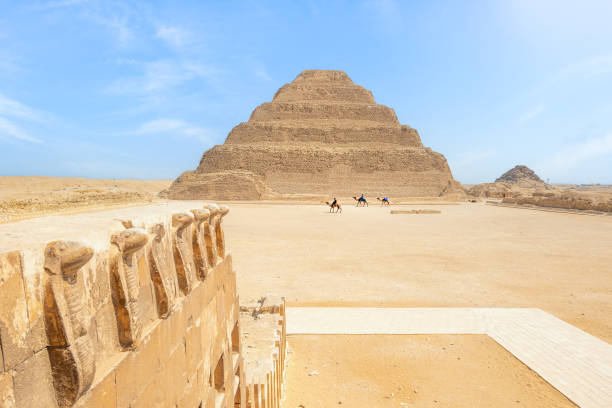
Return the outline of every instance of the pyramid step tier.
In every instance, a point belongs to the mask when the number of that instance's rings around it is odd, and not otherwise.
[[[254,110],[249,121],[291,120],[312,119],[330,119],[363,120],[399,125],[395,112],[387,106],[374,104],[358,104],[343,102],[279,102],[263,103]]]
[[[301,121],[283,121],[249,122],[241,123],[232,130],[228,136],[225,144],[243,144],[269,142],[274,143],[316,143],[339,144],[364,143],[385,143],[406,146],[423,147],[417,130],[405,125],[388,125],[370,121],[335,121],[303,120]]]
[[[399,196],[430,195],[437,196],[444,192],[454,181],[443,156],[427,148],[405,147],[394,146],[390,148],[371,146],[362,146],[334,147],[318,145],[302,146],[270,144],[266,145],[226,145],[216,146],[205,153],[206,159],[201,162],[195,174],[216,173],[230,171],[249,171],[262,177],[267,185],[276,192],[298,194],[356,194],[362,190],[371,194],[384,193]]]
[[[285,85],[278,90],[274,97],[273,102],[290,102],[313,101],[342,102],[370,104],[376,104],[371,92],[360,86],[354,85],[331,85],[328,83],[310,83],[292,83]]]

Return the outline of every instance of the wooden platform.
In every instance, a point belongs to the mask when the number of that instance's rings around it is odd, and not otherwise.
[[[287,335],[322,334],[346,335],[379,334],[487,334],[580,407],[612,408],[612,345],[605,342],[539,309],[471,308],[313,308],[287,307]]]

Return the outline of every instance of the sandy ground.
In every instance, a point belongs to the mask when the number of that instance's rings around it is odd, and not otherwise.
[[[226,234],[238,275],[238,289],[242,300],[256,299],[265,293],[275,292],[286,296],[289,305],[309,306],[502,307],[535,307],[540,308],[612,344],[612,217],[563,214],[467,203],[447,206],[393,206],[394,210],[424,208],[441,210],[441,214],[390,214],[390,209],[377,206],[366,208],[345,207],[343,214],[329,214],[324,206],[308,205],[288,205],[234,204],[224,222]]]
[[[291,203],[230,203],[231,211],[224,221],[226,235],[237,273],[240,299],[246,301],[270,292],[285,295],[290,306],[509,307],[535,307],[540,308],[612,344],[612,217],[577,215],[501,207],[471,203],[447,205],[423,202],[416,205],[395,205],[388,209],[372,203],[369,208],[357,208],[345,201],[343,214],[330,214],[326,206]],[[352,407],[397,406],[404,401],[383,398],[392,394],[403,395],[397,388],[417,384],[419,396],[407,394],[405,403],[421,406],[505,406],[518,399],[523,406],[569,406],[556,390],[539,383],[540,379],[488,338],[480,336],[436,336],[426,340],[417,336],[315,336],[291,337],[290,345],[287,406],[334,406],[338,405],[338,397],[347,398],[343,405]],[[29,200],[39,197],[59,201],[61,205],[44,211],[63,212],[126,204],[119,202],[93,200],[83,207],[81,201],[62,200],[64,196],[84,196],[130,191],[145,196],[166,187],[169,181],[154,182],[76,179],[65,181],[34,180],[0,177],[0,200]],[[452,342],[458,346],[468,365],[456,364],[450,354],[430,353]],[[390,214],[390,209],[407,211],[417,209],[440,210],[439,214]],[[300,395],[309,390],[325,400],[319,404]],[[317,370],[335,361],[342,370]],[[320,376],[308,376],[303,367],[312,367],[320,372]],[[37,208],[23,208],[24,216],[37,216]]]
[[[343,214],[329,214],[325,206],[307,205],[234,204],[225,221],[225,231],[238,275],[238,289],[242,300],[254,299],[265,293],[284,294],[291,306],[503,307],[535,307],[540,308],[608,342],[612,339],[612,217],[579,215],[490,206],[485,204],[393,206],[393,210],[438,209],[440,214],[390,214],[390,209],[371,205],[368,209],[345,205]],[[428,343],[416,336],[373,336],[365,338],[325,336],[291,338],[289,343],[294,352],[289,355],[286,407],[321,407],[338,406],[338,401],[349,407],[400,406],[399,402],[425,407],[572,406],[569,401],[490,339],[479,336],[440,336]],[[448,355],[429,353],[431,344],[439,346],[445,342],[459,344],[467,359],[460,364]],[[400,393],[397,387],[421,386],[418,395]],[[384,399],[392,393],[406,397],[401,401]],[[307,370],[319,370],[319,377],[308,376]],[[330,366],[333,361],[338,362],[338,370]]]
[[[33,176],[0,176],[0,222],[8,222],[45,215],[69,212],[71,213],[96,209],[100,209],[137,203],[141,204],[156,201],[156,193],[168,187],[172,181],[166,180],[133,180],[97,179]]]
[[[312,335],[288,337],[289,353],[286,377],[287,391],[284,397],[283,408],[306,408],[340,406],[347,407],[442,407],[466,408],[479,407],[526,407],[535,408],[576,407],[573,403],[515,358],[488,336],[480,335],[394,336],[361,336]]]

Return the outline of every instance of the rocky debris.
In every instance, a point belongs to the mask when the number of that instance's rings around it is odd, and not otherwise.
[[[582,195],[578,193],[566,192],[552,192],[547,194],[541,194],[535,193],[530,197],[504,198],[502,202],[508,204],[533,205],[532,206],[585,211],[604,212],[612,212],[612,198],[599,200]]]
[[[228,171],[209,173],[197,173],[193,171],[186,171],[177,178],[168,189],[159,193],[160,197],[174,199],[178,197],[182,199],[200,199],[214,197],[219,200],[259,200],[273,198],[277,196],[264,182],[262,177],[249,171],[236,171],[228,170]]]
[[[461,185],[454,180],[444,156],[424,146],[416,129],[400,124],[393,109],[376,103],[371,92],[356,84],[343,71],[309,70],[303,72],[292,82],[279,89],[271,102],[263,103],[254,110],[249,120],[236,126],[229,134],[223,145],[215,146],[204,154],[195,172],[184,172],[163,195],[172,199],[190,199],[203,198],[252,200],[296,194],[311,194],[349,196],[362,192],[406,197],[464,195]]]
[[[526,166],[522,165],[518,165],[513,168],[509,170],[497,179],[496,178],[495,182],[504,182],[514,184],[526,181],[531,181],[539,183],[544,183],[542,179],[532,170]]]

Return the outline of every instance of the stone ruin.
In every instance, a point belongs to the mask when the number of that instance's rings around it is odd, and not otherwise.
[[[343,71],[310,70],[300,73],[294,81],[279,88],[271,102],[262,104],[253,111],[249,120],[236,126],[229,134],[224,144],[216,146],[205,152],[196,171],[185,171],[162,195],[174,199],[201,199],[205,197],[223,200],[254,200],[294,195],[325,195],[350,196],[362,192],[400,197],[423,196],[439,196],[464,193],[459,183],[455,181],[443,155],[424,147],[416,129],[400,124],[393,109],[376,103],[371,92],[356,84]]]
[[[0,404],[3,408],[62,407],[235,407],[279,407],[285,355],[284,299],[276,298],[272,348],[268,353],[268,370],[246,377],[239,307],[231,255],[226,251],[222,219],[229,211],[227,207],[211,204],[194,209],[192,204],[171,204],[59,217],[41,218],[2,226],[3,241],[0,250]]]

